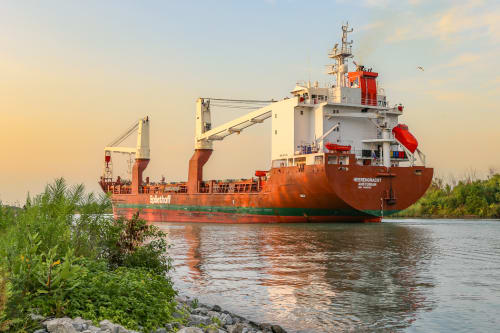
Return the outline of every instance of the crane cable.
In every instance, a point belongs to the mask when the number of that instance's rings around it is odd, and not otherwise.
[[[127,138],[137,129],[139,125],[137,121],[134,124],[121,135],[113,141],[107,145],[109,146],[107,147],[112,147],[117,145],[124,141]]]

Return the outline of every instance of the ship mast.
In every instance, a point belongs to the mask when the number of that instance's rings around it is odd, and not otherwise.
[[[335,59],[336,63],[329,66],[328,74],[336,75],[337,87],[345,87],[346,85],[345,75],[348,71],[348,65],[346,60],[353,57],[352,52],[352,46],[353,41],[348,41],[348,34],[354,31],[349,26],[347,21],[346,25],[342,25],[342,44],[339,50],[337,42],[334,47],[329,54],[329,58]]]

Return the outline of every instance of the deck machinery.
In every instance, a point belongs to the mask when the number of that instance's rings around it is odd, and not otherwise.
[[[105,170],[100,182],[102,189],[111,194],[115,215],[129,217],[137,211],[148,221],[243,223],[284,222],[329,222],[342,221],[379,222],[381,218],[406,208],[418,200],[426,191],[432,180],[433,169],[425,166],[425,156],[418,147],[418,142],[405,125],[397,122],[404,110],[402,105],[390,105],[377,81],[378,73],[354,62],[355,70],[349,71],[349,59],[353,58],[351,46],[348,35],[352,30],[346,24],[342,29],[342,43],[334,46],[328,56],[335,61],[327,71],[335,77],[336,84],[320,87],[317,82],[297,84],[291,92],[291,97],[278,101],[271,101],[258,109],[222,125],[213,127],[211,119],[211,105],[217,99],[199,98],[196,103],[194,153],[189,162],[188,179],[184,182],[167,183],[163,180],[154,184],[142,175],[150,160],[149,137],[149,118],[145,117],[105,148]],[[271,118],[271,164],[269,169],[256,171],[255,177],[241,180],[204,180],[203,168],[213,152],[213,144],[250,126],[262,123]],[[111,157],[112,152],[128,154],[134,158],[130,182],[112,176]],[[138,128],[137,145],[134,149],[116,146]]]

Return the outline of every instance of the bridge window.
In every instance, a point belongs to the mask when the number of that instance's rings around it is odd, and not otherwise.
[[[336,156],[328,156],[328,164],[337,164],[338,162],[338,157]]]

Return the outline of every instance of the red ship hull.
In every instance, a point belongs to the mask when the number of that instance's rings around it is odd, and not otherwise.
[[[419,199],[425,192],[432,181],[433,169],[422,167],[393,167],[349,165],[345,166],[323,164],[275,168],[271,169],[269,179],[260,192],[238,193],[168,193],[156,191],[151,187],[141,189],[146,193],[126,194],[112,194],[113,209],[115,216],[123,216],[129,218],[139,210],[141,217],[150,222],[199,222],[222,223],[291,223],[314,222],[379,222],[383,216],[391,215],[408,207]]]

